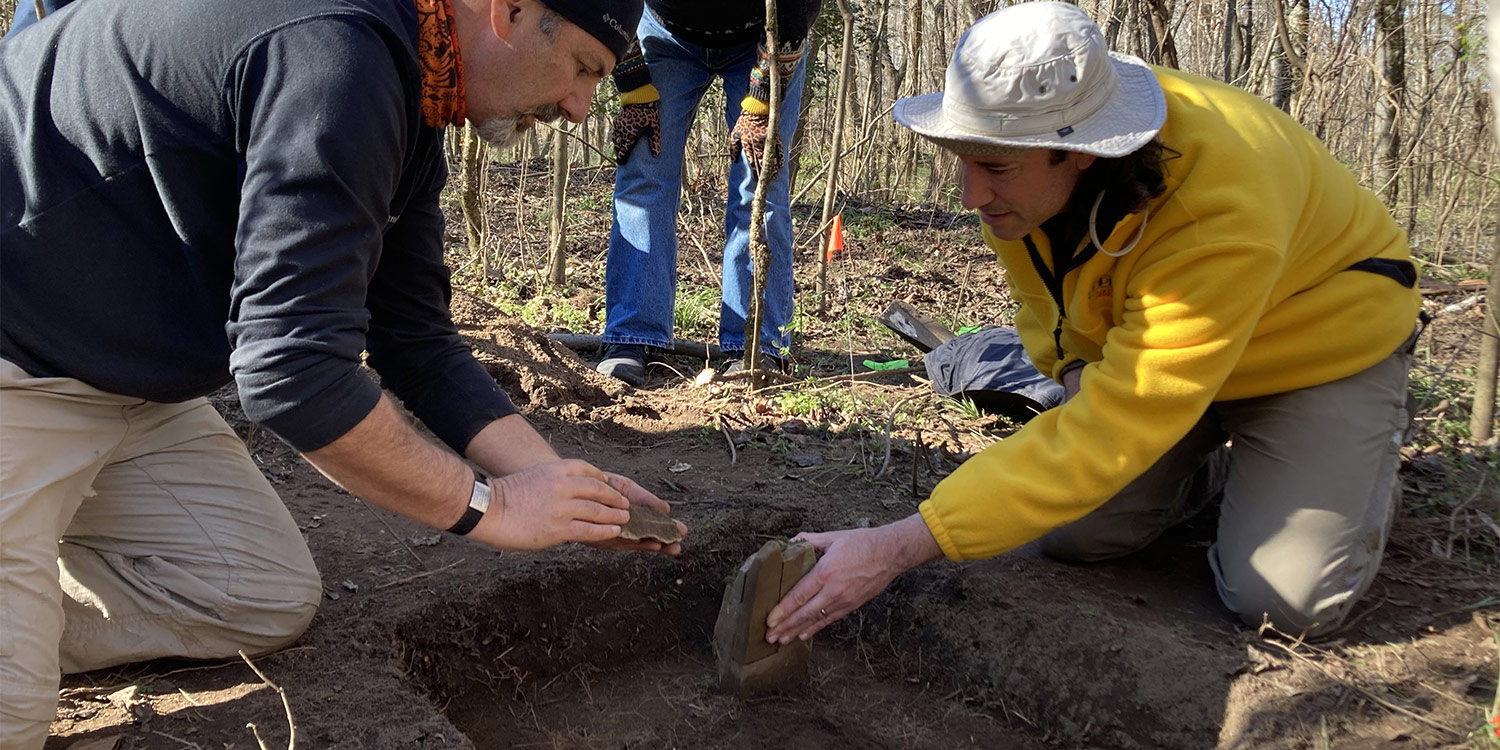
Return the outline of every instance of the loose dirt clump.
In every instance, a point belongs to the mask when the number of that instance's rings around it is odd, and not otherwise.
[[[565,420],[586,420],[593,408],[614,403],[628,388],[619,381],[599,375],[573,351],[548,339],[545,334],[507,319],[495,308],[465,293],[460,293],[455,297],[454,318],[466,335],[477,358],[518,406],[531,406]]]

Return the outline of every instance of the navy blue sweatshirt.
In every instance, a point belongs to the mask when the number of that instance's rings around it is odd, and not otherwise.
[[[439,130],[421,122],[416,13],[410,0],[92,0],[69,5],[0,45],[0,355],[37,376],[71,376],[102,390],[154,401],[179,401],[211,392],[234,378],[246,413],[304,452],[338,439],[371,411],[381,391],[360,369],[362,352],[388,387],[442,440],[460,452],[483,426],[516,410],[468,350],[448,315],[449,273],[443,262],[439,194],[447,180]]]

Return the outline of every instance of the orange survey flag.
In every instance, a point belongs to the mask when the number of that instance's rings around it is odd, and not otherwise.
[[[836,214],[833,219],[826,254],[826,261],[831,262],[836,253],[844,250],[844,241],[842,229],[841,214]]]

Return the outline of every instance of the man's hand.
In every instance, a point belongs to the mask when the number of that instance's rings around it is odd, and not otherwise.
[[[639,504],[653,508],[664,514],[670,514],[670,505],[628,478],[614,473],[605,472],[607,482],[626,497],[631,504]],[[673,543],[665,545],[658,541],[646,539],[636,540],[615,538],[589,544],[597,548],[614,551],[659,551],[669,555],[677,555],[681,552],[680,543]],[[680,531],[685,535],[688,530],[687,526],[679,521],[675,521]]]
[[[767,642],[786,644],[796,637],[806,641],[823,628],[851,612],[884,590],[896,576],[915,566],[941,556],[941,550],[919,514],[895,523],[875,528],[799,534],[795,539],[810,542],[822,556],[812,570],[798,582],[772,610],[767,619]]]
[[[636,143],[642,138],[646,138],[653,158],[660,156],[660,124],[659,101],[623,105],[613,120],[611,128],[611,140],[617,164],[624,164]]]
[[[538,549],[569,541],[596,543],[617,537],[621,526],[629,519],[627,498],[609,484],[604,472],[581,460],[560,460],[538,464],[520,472],[490,480],[492,496],[489,508],[469,537],[501,549]]]
[[[748,160],[752,175],[758,179],[762,165],[768,130],[769,116],[765,114],[757,114],[742,110],[730,137],[730,152],[731,160],[738,160],[742,151]],[[778,138],[770,171],[773,176],[779,169],[782,160],[781,145]]]

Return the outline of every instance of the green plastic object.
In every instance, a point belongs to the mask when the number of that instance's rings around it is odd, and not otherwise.
[[[910,367],[909,361],[905,359],[899,359],[886,362],[878,362],[867,359],[863,361],[863,365],[870,370],[883,371],[895,370]]]

